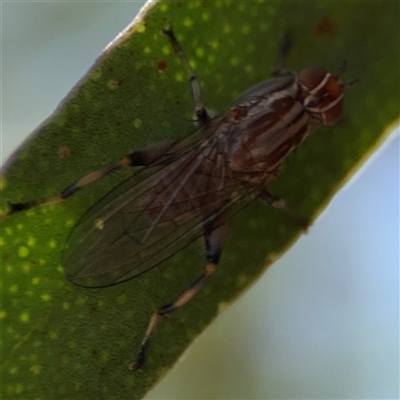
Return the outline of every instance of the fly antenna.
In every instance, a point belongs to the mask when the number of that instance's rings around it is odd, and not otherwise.
[[[347,68],[347,60],[343,59],[339,65],[339,68],[337,76],[338,78],[342,76],[346,70]],[[341,83],[342,88],[352,87],[353,86],[357,83],[358,83],[358,80],[359,79],[355,78]]]
[[[354,79],[343,82],[342,85],[343,88],[351,87],[358,83],[360,81],[356,78],[354,78]]]
[[[339,77],[343,75],[347,68],[347,60],[344,59],[340,62],[339,67],[337,77]]]

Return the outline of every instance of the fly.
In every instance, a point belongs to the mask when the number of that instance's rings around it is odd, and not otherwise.
[[[304,229],[309,224],[290,208],[285,201],[269,192],[267,186],[276,177],[282,161],[319,125],[334,125],[341,119],[343,106],[343,88],[354,82],[342,83],[339,78],[318,67],[307,67],[298,73],[277,70],[274,78],[262,82],[246,90],[226,112],[211,118],[201,100],[200,84],[172,30],[163,30],[186,70],[192,93],[198,129],[184,140],[161,142],[130,154],[120,160],[89,173],[66,188],[59,194],[48,198],[20,203],[9,203],[9,215],[39,206],[64,201],[86,186],[122,168],[142,167],[92,206],[79,220],[70,234],[63,258],[63,264],[67,278],[76,285],[87,287],[106,287],[126,281],[150,270],[203,235],[205,242],[207,263],[204,273],[185,291],[172,302],[161,307],[152,314],[135,363],[129,367],[134,371],[143,368],[147,349],[157,325],[169,314],[184,305],[198,293],[215,271],[221,256],[228,219],[256,198],[291,215]]]

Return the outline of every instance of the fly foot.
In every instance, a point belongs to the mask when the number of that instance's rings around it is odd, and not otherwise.
[[[143,372],[144,367],[145,363],[145,349],[143,346],[138,355],[135,363],[133,363],[129,366],[129,370],[133,372],[134,372],[138,371]]]

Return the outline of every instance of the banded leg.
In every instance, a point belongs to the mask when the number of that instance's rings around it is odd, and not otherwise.
[[[140,350],[135,363],[131,364],[128,368],[132,371],[143,370],[146,359],[146,353],[155,330],[159,323],[163,321],[168,315],[188,302],[202,289],[208,280],[215,271],[220,258],[223,243],[225,236],[225,224],[215,229],[210,225],[204,227],[204,234],[206,246],[207,258],[208,263],[205,269],[205,273],[200,276],[193,284],[172,302],[161,307],[153,313],[149,321],[149,323],[141,343]]]
[[[265,189],[260,193],[260,199],[270,206],[282,210],[292,218],[293,218],[298,225],[306,232],[307,232],[310,222],[305,218],[300,215],[295,211],[287,205],[286,201],[272,194]]]
[[[185,54],[172,29],[171,28],[162,30],[162,33],[168,37],[175,52],[181,60],[183,64],[186,71],[188,77],[189,83],[191,87],[197,121],[199,127],[205,126],[210,120],[210,117],[207,112],[202,102],[201,97],[201,90],[199,80],[190,66],[189,62]]]
[[[163,141],[148,147],[140,151],[133,152],[117,162],[109,164],[103,167],[89,173],[64,189],[57,195],[41,199],[18,203],[8,202],[9,210],[5,217],[7,217],[18,212],[45,205],[57,203],[67,199],[86,186],[105,177],[118,170],[123,168],[139,166],[147,166],[155,162],[163,163],[164,158],[166,163],[171,157],[173,153],[172,149],[174,148],[175,142],[167,141]]]

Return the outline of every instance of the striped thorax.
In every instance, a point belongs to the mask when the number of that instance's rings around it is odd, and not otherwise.
[[[230,110],[229,126],[221,127],[225,132],[230,157],[230,166],[236,178],[257,185],[264,185],[275,177],[281,163],[291,151],[299,145],[318,124],[333,125],[341,119],[343,104],[343,85],[338,78],[318,67],[309,67],[304,69],[297,74],[289,72],[283,76],[259,83],[244,92]]]

